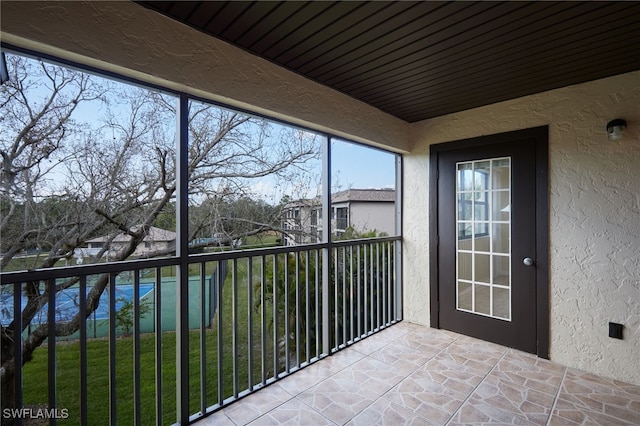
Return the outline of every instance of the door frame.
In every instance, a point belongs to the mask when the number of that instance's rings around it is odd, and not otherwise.
[[[440,329],[440,299],[438,281],[439,269],[438,246],[439,248],[438,221],[438,178],[439,174],[438,163],[440,153],[455,150],[460,150],[507,142],[511,143],[526,142],[535,144],[535,195],[536,247],[535,251],[536,259],[536,326],[537,356],[548,359],[549,353],[550,320],[549,313],[549,230],[548,153],[548,126],[532,128],[430,145],[429,198],[429,236],[430,288],[430,309],[431,327]]]

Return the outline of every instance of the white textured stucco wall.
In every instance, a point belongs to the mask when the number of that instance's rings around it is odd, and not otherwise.
[[[0,28],[2,40],[20,47],[30,49],[148,82],[313,128],[320,131],[329,131],[338,136],[402,152],[409,147],[408,128],[405,122],[370,106],[312,81],[164,16],[129,1],[4,1],[0,2],[1,19]]]
[[[429,271],[426,265],[429,247],[428,222],[425,216],[428,211],[428,152],[431,144],[545,125],[549,125],[550,195],[550,297],[551,329],[550,356],[555,362],[640,385],[640,71],[560,89],[421,122],[412,126],[413,150],[404,159],[404,251],[405,319],[429,325]],[[618,142],[608,142],[605,130],[606,123],[613,118],[625,118],[628,124],[624,139]],[[608,321],[624,323],[624,341],[608,338]]]

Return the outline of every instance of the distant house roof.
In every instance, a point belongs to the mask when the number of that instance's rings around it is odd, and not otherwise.
[[[396,200],[395,189],[350,189],[333,194],[332,198],[332,202],[336,203],[353,201],[368,202],[393,202]]]
[[[350,189],[332,194],[332,203],[351,202],[395,202],[396,198],[395,191],[394,189]],[[286,204],[286,208],[307,207],[321,207],[321,197],[317,197],[312,199],[300,199],[291,201]]]
[[[155,227],[150,227],[148,232],[143,241],[148,242],[167,242],[174,241],[177,235],[175,232]],[[129,242],[132,236],[122,233],[115,237],[112,241],[115,242]],[[100,237],[94,238],[87,241],[89,243],[103,243],[109,241],[109,236],[102,236]],[[134,227],[134,231],[141,228],[139,226],[138,227]]]
[[[300,199],[287,202],[286,205],[287,208],[306,207],[312,207],[319,206],[321,205],[320,198],[321,197],[315,197],[317,198],[309,199]]]

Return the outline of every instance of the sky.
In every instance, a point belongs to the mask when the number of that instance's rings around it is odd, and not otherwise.
[[[332,156],[331,160],[333,187],[339,186],[341,190],[352,188],[357,189],[372,189],[395,188],[395,154],[357,144],[334,140],[331,148]]]
[[[335,191],[350,189],[395,188],[395,154],[334,138],[331,146],[332,188]],[[283,195],[288,195],[294,198],[311,198],[320,193],[321,160],[315,160],[308,163],[308,170],[301,173],[301,182],[277,182],[271,177],[253,180],[250,184],[251,191],[269,202],[278,203]],[[100,125],[100,119],[106,113],[106,109],[98,102],[83,102],[74,113],[72,117],[81,122],[91,123],[96,127]],[[117,101],[112,100],[111,106],[117,114],[120,110]],[[45,96],[38,91],[32,95],[39,96]],[[283,124],[273,123],[276,128]],[[301,190],[301,185],[307,189]]]

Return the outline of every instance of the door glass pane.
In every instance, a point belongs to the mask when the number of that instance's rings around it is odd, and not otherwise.
[[[475,262],[474,267],[474,282],[489,283],[490,271],[490,255],[482,254],[476,254],[474,257]]]
[[[472,197],[472,193],[460,193],[458,203],[458,216],[459,220],[472,220],[472,211],[473,205],[471,197]]]
[[[479,161],[474,163],[474,191],[481,191],[489,189],[489,179],[491,167],[491,163],[488,161]]]
[[[472,229],[472,223],[458,223],[458,250],[472,250],[473,246]]]
[[[509,290],[507,289],[494,287],[493,292],[493,315],[501,318],[508,319],[510,310]]]
[[[457,308],[461,310],[469,311],[473,311],[472,295],[473,297],[472,288],[472,284],[465,282],[458,282],[458,301]]]
[[[509,239],[510,223],[501,223],[497,224],[493,223],[492,247],[494,252],[499,253],[509,253],[510,249],[510,237]]]
[[[480,314],[490,315],[491,305],[491,299],[490,294],[491,290],[490,286],[482,285],[475,285],[475,311]]]
[[[473,163],[462,163],[458,165],[457,190],[460,191],[469,191],[473,189]]]
[[[506,158],[504,159],[494,159],[492,162],[492,189],[496,190],[499,189],[510,189],[510,159]]]
[[[511,320],[511,271],[510,267],[511,231],[511,158],[495,158],[457,163],[456,202],[456,217],[458,237],[456,257],[457,309],[509,321]]]
[[[469,253],[459,253],[458,270],[458,275],[459,279],[471,281],[472,279],[472,255]]]
[[[489,220],[489,192],[485,191],[474,191],[474,219],[477,221],[484,221]]]
[[[477,252],[490,252],[490,246],[489,223],[476,223],[474,226],[474,230],[475,234],[473,239],[475,244],[473,249]]]
[[[510,217],[510,191],[493,191],[492,216],[492,220],[497,221],[509,221]]]
[[[509,281],[510,274],[510,260],[509,256],[495,255],[495,253],[492,257],[493,261],[492,268],[492,274],[493,278],[492,283],[497,285],[510,286],[510,279]]]

